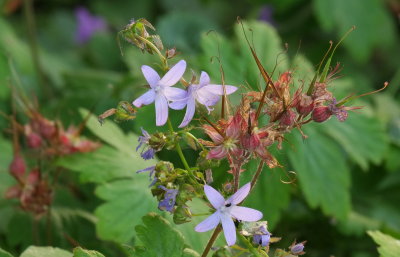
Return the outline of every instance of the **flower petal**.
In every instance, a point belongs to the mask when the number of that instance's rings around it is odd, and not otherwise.
[[[205,87],[201,87],[203,88],[199,88],[196,92],[196,98],[198,102],[208,107],[209,106],[211,106],[216,105],[220,98],[218,95],[212,93],[205,89]]]
[[[187,126],[192,119],[194,115],[195,111],[195,99],[191,97],[190,97],[187,102],[187,106],[186,111],[184,118],[182,122],[179,126],[179,128],[181,128]]]
[[[236,240],[236,228],[232,219],[228,214],[221,214],[221,216],[220,217],[224,233],[225,238],[228,245],[229,246],[231,246],[235,244]]]
[[[165,124],[167,120],[168,116],[168,104],[167,100],[164,95],[160,94],[157,94],[155,98],[155,102],[156,120],[156,124],[157,126],[161,126]]]
[[[184,109],[187,103],[187,99],[186,98],[181,100],[171,102],[169,103],[169,107],[175,110],[180,110]]]
[[[166,86],[171,86],[177,83],[183,75],[185,71],[186,67],[186,62],[183,60],[181,60],[170,69],[159,82],[159,85]]]
[[[231,215],[237,219],[241,221],[245,221],[252,222],[260,220],[263,216],[263,215],[260,211],[253,209],[245,207],[237,206],[232,206],[230,212]]]
[[[155,91],[152,89],[151,89],[139,97],[135,100],[134,100],[132,104],[137,107],[139,108],[140,107],[143,105],[147,105],[151,103],[155,100]]]
[[[225,157],[228,153],[227,149],[222,145],[219,145],[211,149],[207,155],[207,159],[221,159]]]
[[[208,125],[203,125],[203,128],[204,130],[207,134],[213,141],[214,143],[219,144],[223,142],[224,140],[224,139],[212,126]]]
[[[204,187],[204,191],[209,201],[215,209],[217,209],[224,205],[225,201],[224,197],[215,189],[212,187],[208,185],[205,185]]]
[[[211,93],[219,95],[223,95],[224,94],[223,87],[222,85],[210,84],[209,85],[202,87]],[[234,86],[229,85],[225,85],[226,94],[229,95],[235,92],[238,88]]]
[[[145,65],[144,64],[141,68],[143,74],[146,80],[149,84],[151,88],[155,88],[160,80],[160,76],[158,74],[154,69],[149,66]]]
[[[163,93],[167,100],[172,101],[177,101],[188,98],[187,97],[187,91],[179,88],[173,87],[164,87],[163,89]]]
[[[219,224],[220,220],[220,215],[219,211],[216,211],[210,216],[204,220],[195,227],[195,231],[198,232],[205,232],[210,230],[214,228]]]
[[[209,85],[210,81],[210,77],[209,76],[206,72],[202,71],[200,77],[199,83],[200,87],[204,86]]]
[[[251,184],[249,183],[248,183],[243,186],[234,194],[227,200],[227,203],[230,203],[236,205],[240,203],[246,198],[249,193],[251,188]]]

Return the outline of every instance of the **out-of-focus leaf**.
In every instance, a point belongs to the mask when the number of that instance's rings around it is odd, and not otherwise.
[[[151,166],[155,164],[153,160],[145,161],[135,151],[138,136],[131,134],[125,135],[120,128],[111,121],[107,121],[102,127],[93,115],[87,120],[87,126],[91,132],[110,145],[103,146],[95,152],[84,154],[74,155],[60,159],[57,163],[64,167],[71,169],[80,173],[83,181],[93,182],[101,184],[96,188],[96,195],[106,202],[96,209],[95,214],[99,220],[96,224],[98,234],[103,239],[114,241],[120,243],[125,243],[132,239],[134,235],[134,226],[138,224],[137,217],[141,217],[150,211],[156,210],[157,204],[151,195],[148,186],[150,183],[147,174],[136,174],[135,171]],[[88,115],[87,111],[81,110],[82,117]]]
[[[400,173],[400,163],[399,159],[400,153],[400,147],[396,146],[390,146],[390,147],[386,153],[385,156],[385,167],[388,171]]]
[[[108,145],[104,145],[99,149],[94,152],[71,155],[62,158],[56,163],[61,166],[70,169],[79,173],[80,180],[84,183],[88,182],[101,183],[109,181],[116,178],[129,177],[134,177],[136,171],[152,165],[148,164],[143,160],[134,157],[134,153],[130,154],[126,152],[118,151]]]
[[[353,235],[362,236],[365,232],[365,231],[373,229],[379,229],[381,225],[381,223],[379,220],[368,217],[360,213],[353,211],[348,214],[347,219],[339,223],[339,230],[343,233],[349,235]]]
[[[282,181],[286,176],[281,174],[281,170],[277,169],[270,169],[265,165],[254,190],[245,201],[243,205],[259,210],[264,214],[263,219],[268,221],[268,227],[271,231],[276,226],[280,218],[281,211],[289,206],[290,198],[290,189],[291,185],[285,184]],[[242,176],[244,181],[250,181],[257,169],[258,161],[251,161],[246,167],[246,172]]]
[[[286,147],[291,164],[298,176],[301,187],[307,201],[312,208],[321,207],[323,212],[327,215],[332,215],[340,219],[345,219],[351,208],[349,187],[350,185],[350,174],[343,155],[339,146],[334,141],[317,130],[309,126],[304,129],[305,134],[309,135],[309,139],[303,140],[299,133],[295,133],[287,139],[290,145],[286,145]]]
[[[368,235],[371,236],[374,241],[379,245],[378,250],[380,257],[396,257],[400,256],[400,240],[398,240],[394,238],[379,231],[367,231]]]
[[[80,248],[82,247],[76,247],[78,248],[74,248],[73,253],[73,257],[105,257],[104,255],[96,251],[92,250],[87,250]]]
[[[160,18],[157,24],[157,29],[156,33],[158,33],[163,41],[164,45],[169,48],[176,47],[178,51],[181,51],[187,53],[195,52],[199,47],[201,33],[207,31],[212,30],[216,30],[216,24],[211,20],[207,17],[199,13],[180,12],[176,11],[177,12],[172,12]]]
[[[377,165],[382,161],[389,146],[388,141],[389,141],[383,125],[378,119],[358,113],[350,113],[349,118],[344,122],[338,122],[336,118],[333,118],[327,122],[321,124],[321,128],[341,145],[349,156],[357,163],[358,163],[363,170],[367,170],[370,161]]]
[[[121,243],[125,243],[132,239],[135,233],[134,227],[140,223],[139,217],[157,209],[157,202],[151,195],[150,191],[147,186],[150,183],[145,174],[139,174],[133,179],[126,179],[107,183],[96,188],[96,195],[106,202],[97,208],[95,212],[96,216],[100,219],[96,225],[98,233],[102,239],[110,240]]]
[[[287,54],[283,53],[283,48],[281,40],[275,29],[272,26],[262,22],[252,21],[254,22],[243,22],[244,28],[250,43],[254,48],[260,61],[263,65],[266,71],[271,74],[274,69],[276,63],[278,64],[272,78],[276,78],[283,72],[287,70],[288,66]],[[264,88],[265,82],[261,79],[260,72],[252,55],[249,47],[245,39],[242,28],[240,24],[236,24],[234,29],[237,40],[238,39],[242,62],[247,62],[245,76],[248,82],[253,88],[257,88],[257,84],[261,82],[262,88]]]
[[[160,216],[154,213],[150,213],[142,218],[143,222],[143,225],[139,225],[135,227],[138,237],[144,246],[137,247],[134,256],[148,257],[159,256],[159,257],[166,256],[164,257],[175,256],[177,257],[182,256],[199,256],[195,251],[191,250],[185,250],[186,246],[182,234],[171,226],[169,222]]]
[[[0,257],[12,257],[14,256],[4,250],[0,248]]]
[[[355,0],[351,1],[343,0],[332,1],[318,0],[314,0],[314,8],[317,16],[323,29],[330,31],[336,30],[339,37],[343,36],[354,24],[357,28],[343,43],[348,49],[354,58],[361,62],[365,62],[370,57],[373,50],[377,47],[385,47],[392,46],[396,43],[395,32],[395,28],[393,22],[385,8],[384,2],[377,0]],[[375,35],[385,35],[380,38]]]
[[[7,80],[10,78],[10,73],[8,60],[4,53],[0,52],[0,86],[1,84],[0,91],[0,99],[4,99],[9,96],[10,88],[7,84]]]
[[[20,256],[21,257],[72,257],[72,253],[62,249],[53,247],[43,247],[31,246],[25,250]]]

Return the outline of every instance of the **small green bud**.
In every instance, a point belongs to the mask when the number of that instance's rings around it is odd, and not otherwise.
[[[188,207],[184,205],[183,206],[179,206],[175,209],[173,217],[173,220],[175,224],[181,224],[186,223],[191,221],[191,217],[192,217],[191,213]]]

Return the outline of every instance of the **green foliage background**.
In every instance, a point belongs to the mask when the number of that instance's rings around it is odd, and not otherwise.
[[[90,108],[96,115],[115,106],[120,100],[131,101],[144,92],[145,81],[139,68],[144,64],[154,66],[157,57],[143,54],[126,43],[122,43],[122,57],[115,36],[132,18],[144,17],[155,25],[158,33],[168,46],[175,46],[195,72],[207,71],[215,84],[220,82],[219,64],[213,56],[220,56],[227,84],[241,85],[241,93],[247,87],[260,88],[262,81],[239,26],[235,22],[238,15],[245,21],[245,26],[251,29],[251,41],[268,72],[278,63],[274,76],[289,69],[295,70],[295,85],[310,81],[321,58],[329,46],[329,40],[336,42],[353,24],[357,27],[338,50],[333,62],[341,62],[344,67],[341,77],[333,82],[335,95],[342,97],[352,93],[359,94],[380,88],[386,80],[391,84],[384,92],[358,100],[355,104],[364,107],[361,111],[352,112],[345,124],[333,119],[323,124],[311,125],[304,131],[309,137],[305,142],[296,131],[289,135],[281,151],[275,149],[275,154],[284,167],[271,170],[265,168],[254,192],[246,201],[246,205],[263,211],[273,235],[284,238],[276,246],[286,247],[296,240],[307,240],[306,256],[344,256],[361,257],[378,256],[392,256],[396,242],[394,238],[400,238],[400,99],[399,3],[394,0],[368,0],[308,1],[214,0],[80,1],[74,0],[52,1],[34,0],[37,23],[38,50],[45,77],[45,85],[39,80],[30,52],[27,26],[22,7],[7,13],[9,1],[2,0],[3,14],[0,18],[0,111],[11,114],[10,90],[7,84],[10,78],[18,78],[27,95],[39,98],[40,110],[50,119],[60,119],[66,124],[79,123]],[[144,162],[134,150],[141,126],[154,133],[154,106],[147,106],[139,110],[135,120],[116,125],[108,120],[101,128],[94,116],[88,121],[86,135],[105,144],[97,151],[60,158],[56,164],[66,169],[57,188],[51,214],[52,228],[48,241],[45,221],[34,222],[30,216],[18,209],[15,202],[0,198],[0,249],[0,256],[83,256],[103,256],[99,253],[76,248],[67,238],[71,238],[84,248],[97,250],[106,256],[160,256],[158,252],[142,253],[147,248],[157,250],[152,243],[155,227],[161,226],[172,238],[178,250],[170,248],[166,242],[158,246],[161,252],[178,251],[184,256],[194,256],[203,249],[211,233],[194,233],[193,226],[203,219],[197,216],[191,224],[171,225],[171,217],[157,210],[157,203],[148,190],[148,177],[134,171],[153,165],[152,161]],[[74,11],[77,6],[84,6],[107,21],[109,29],[97,34],[86,44],[77,44],[75,38],[77,23]],[[15,182],[8,174],[8,166],[12,158],[12,149],[7,120],[0,118],[0,196]],[[213,173],[217,183],[227,180],[226,166],[222,165]],[[174,152],[162,151],[158,157],[174,162],[177,167],[181,165]],[[243,177],[248,180],[258,164],[250,162]],[[260,20],[260,14],[264,9],[273,12],[268,22]],[[176,126],[182,119],[183,111],[176,111],[171,118]],[[192,208],[200,210],[205,208],[201,203],[194,201]],[[33,225],[39,228],[39,239],[32,235]],[[183,150],[187,156],[193,156],[193,151],[187,147]],[[232,103],[238,103],[241,94],[231,97]],[[50,249],[33,247],[29,245],[58,247]],[[372,231],[367,235],[367,230],[380,230],[388,235]],[[371,237],[380,245],[378,251]],[[194,165],[195,158],[188,161]]]

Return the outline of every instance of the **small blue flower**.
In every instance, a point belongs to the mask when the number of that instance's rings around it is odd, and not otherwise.
[[[136,149],[137,152],[143,144],[148,144],[149,141],[151,137],[149,133],[141,127],[142,135],[143,136],[139,136],[138,140],[139,144]]]
[[[107,23],[102,17],[91,14],[87,8],[83,7],[79,7],[75,10],[75,14],[77,19],[78,27],[75,35],[77,43],[82,44],[83,44],[90,40],[91,38],[95,33],[107,30]]]
[[[153,159],[155,154],[155,150],[151,148],[149,148],[149,149],[141,153],[141,157],[145,160]]]
[[[304,245],[306,242],[307,241],[303,241],[303,242],[295,244],[294,242],[290,248],[291,254],[296,255],[301,255],[305,254],[304,249]]]
[[[178,195],[178,190],[176,189],[168,189],[165,187],[160,185],[159,188],[163,189],[166,192],[163,200],[159,202],[158,208],[161,210],[167,211],[172,213],[175,204],[177,193]]]
[[[140,170],[139,170],[135,173],[140,173],[149,171],[149,175],[150,181],[152,181],[150,185],[148,186],[151,187],[157,182],[157,178],[155,176],[153,179],[153,177],[155,173],[155,166],[151,166],[144,169]]]
[[[136,152],[137,151],[145,144],[145,145],[142,149],[140,156],[145,160],[153,159],[155,155],[156,151],[148,145],[150,140],[151,136],[147,131],[142,128],[141,127],[142,132],[142,136],[139,136],[138,140],[139,144],[136,148]]]
[[[270,239],[271,234],[269,233],[262,235],[254,235],[253,238],[253,243],[256,244],[260,245],[264,247],[268,246]]]

